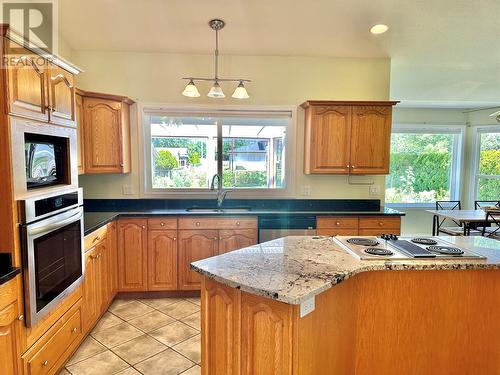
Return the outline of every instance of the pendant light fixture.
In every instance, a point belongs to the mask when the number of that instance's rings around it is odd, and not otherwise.
[[[188,80],[188,83],[182,93],[182,95],[189,97],[199,97],[200,94],[195,84],[195,81],[213,81],[213,85],[207,95],[208,97],[215,98],[224,98],[225,95],[219,83],[222,82],[238,82],[238,84],[232,95],[233,98],[238,99],[248,99],[249,97],[248,93],[244,85],[245,82],[251,82],[247,79],[236,79],[220,78],[218,75],[218,59],[219,55],[218,42],[218,32],[225,26],[225,22],[220,19],[213,19],[209,21],[209,26],[214,30],[216,35],[215,42],[215,74],[213,78],[195,77],[185,77],[181,79]]]

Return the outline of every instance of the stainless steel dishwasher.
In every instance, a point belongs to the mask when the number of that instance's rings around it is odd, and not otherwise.
[[[291,216],[274,215],[272,216],[267,216],[259,217],[259,243],[260,243],[287,236],[309,236],[316,235],[316,216],[290,215]]]

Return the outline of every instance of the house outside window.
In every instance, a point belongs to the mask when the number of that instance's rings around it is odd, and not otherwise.
[[[287,186],[286,145],[288,141],[292,116],[290,111],[269,112],[261,111],[254,113],[250,111],[225,111],[221,113],[212,110],[206,113],[198,111],[180,113],[167,110],[163,111],[145,111],[143,123],[143,140],[145,172],[145,193],[155,193],[208,191],[212,179],[215,174],[222,175],[222,183],[224,188],[243,191],[283,191]],[[222,149],[218,150],[218,145],[222,145]],[[222,165],[216,161],[222,159]]]
[[[462,141],[464,130],[463,126],[446,127],[440,126],[428,127],[401,125],[395,125],[391,138],[391,154],[390,173],[386,178],[386,204],[395,207],[433,207],[435,200],[458,200],[460,195],[460,177],[463,149]]]

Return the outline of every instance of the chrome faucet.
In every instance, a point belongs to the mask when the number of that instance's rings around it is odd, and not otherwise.
[[[217,188],[217,207],[220,209],[226,197],[226,195],[231,191],[229,190],[223,190],[222,183],[222,179],[220,175],[219,174],[215,174],[212,179],[211,184],[210,190],[215,192],[215,181],[216,179],[218,183]]]

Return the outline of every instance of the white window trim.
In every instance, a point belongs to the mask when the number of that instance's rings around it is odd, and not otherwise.
[[[477,201],[478,186],[479,182],[479,178],[484,177],[495,179],[500,179],[500,176],[494,177],[487,175],[479,175],[480,147],[480,133],[500,133],[500,125],[481,125],[479,126],[473,126],[473,136],[472,145],[471,166],[470,185],[469,189],[470,195],[469,197],[471,202]]]
[[[217,193],[207,189],[152,189],[149,185],[150,168],[151,164],[149,160],[148,149],[145,145],[146,137],[146,123],[147,115],[152,113],[179,114],[205,114],[209,113],[215,116],[229,112],[237,112],[253,114],[272,114],[273,112],[290,113],[290,118],[285,141],[285,188],[262,188],[254,189],[250,188],[236,189],[227,188],[232,191],[228,197],[233,199],[254,198],[274,198],[293,197],[295,192],[295,180],[296,146],[297,110],[296,106],[264,106],[250,105],[246,106],[228,105],[213,105],[158,103],[139,102],[137,105],[138,129],[137,145],[139,152],[140,184],[140,198],[170,199],[174,198],[197,199],[215,199]]]
[[[443,125],[421,124],[403,124],[393,124],[392,133],[431,134],[455,134],[459,135],[454,140],[453,148],[452,171],[452,178],[450,184],[450,200],[460,200],[461,188],[460,180],[464,173],[464,167],[463,158],[465,147],[465,132],[466,126],[461,124],[452,125],[452,124]],[[435,203],[385,203],[385,206],[397,209],[409,208],[424,209],[431,209],[435,208]]]

